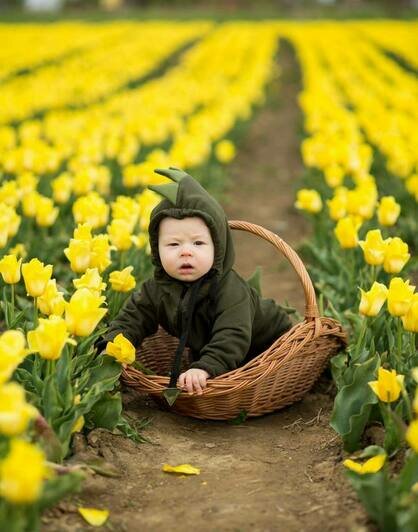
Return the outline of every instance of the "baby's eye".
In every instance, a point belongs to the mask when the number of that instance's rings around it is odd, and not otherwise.
[[[200,246],[205,244],[205,242],[201,241],[197,241],[194,243],[196,246]]]
[[[178,243],[172,242],[174,243],[169,243],[168,246],[172,246],[173,247],[178,246]]]

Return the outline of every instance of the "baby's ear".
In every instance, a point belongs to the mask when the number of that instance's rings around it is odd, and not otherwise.
[[[149,185],[147,188],[166,198],[172,203],[176,206],[177,195],[179,186],[178,183],[167,183],[160,185]]]

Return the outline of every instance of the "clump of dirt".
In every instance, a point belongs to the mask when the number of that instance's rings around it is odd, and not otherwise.
[[[329,425],[333,399],[333,383],[324,375],[302,401],[280,411],[238,424],[192,419],[157,409],[150,400],[129,389],[124,391],[125,412],[134,418],[150,417],[152,421],[143,434],[152,442],[138,445],[123,437],[101,430],[90,432],[87,441],[79,438],[74,461],[91,457],[102,457],[120,473],[118,477],[93,476],[87,479],[82,493],[63,503],[45,517],[43,530],[48,532],[81,531],[90,529],[76,512],[79,505],[110,509],[110,520],[104,528],[124,532],[180,531],[196,527],[203,531],[336,531],[369,530],[364,512],[344,476],[341,442]],[[231,177],[225,207],[229,218],[246,220],[276,232],[293,247],[308,233],[308,226],[294,208],[294,184],[302,170],[296,129],[299,118],[295,97],[299,89],[295,62],[290,50],[283,47],[279,59],[282,72],[273,104],[260,111],[250,128],[237,160],[231,167]],[[296,275],[271,245],[254,236],[236,234],[237,270],[248,277],[257,265],[263,265],[263,294],[281,301],[287,300],[303,314],[304,295]],[[202,469],[198,476],[172,476],[161,471],[164,463],[172,465],[189,463]]]

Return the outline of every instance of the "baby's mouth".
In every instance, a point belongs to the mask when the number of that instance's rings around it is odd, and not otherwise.
[[[189,263],[185,263],[181,265],[180,268],[181,271],[189,271],[193,270],[194,267],[190,264]]]

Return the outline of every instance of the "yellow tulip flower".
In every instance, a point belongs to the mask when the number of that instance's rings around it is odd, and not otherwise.
[[[27,256],[27,252],[24,244],[20,243],[19,243],[9,250],[10,254],[16,255],[18,257],[24,258]]]
[[[40,318],[38,327],[34,330],[28,332],[27,336],[29,346],[31,350],[39,353],[42,358],[49,360],[55,360],[59,358],[66,343],[70,343],[75,345],[75,341],[69,338],[69,334],[65,320],[58,316],[52,315],[47,319]]]
[[[329,211],[329,215],[332,220],[337,221],[346,216],[347,212],[346,206],[346,202],[344,198],[336,194],[331,200],[327,200],[327,203]]]
[[[22,273],[24,280],[27,294],[33,297],[38,297],[43,294],[50,279],[52,275],[53,265],[45,265],[36,258],[27,263],[22,264]]]
[[[411,422],[406,432],[405,436],[406,440],[412,449],[417,453],[418,453],[418,419],[415,419],[415,420]]]
[[[88,336],[94,331],[99,321],[103,318],[108,309],[100,308],[100,305],[104,303],[106,297],[93,294],[88,288],[80,288],[71,297],[70,302],[66,303],[65,318],[69,332],[77,336]]]
[[[367,263],[371,265],[379,265],[383,264],[386,249],[387,245],[387,241],[383,240],[380,230],[376,229],[377,230],[371,230],[367,232],[365,241],[359,241],[359,244],[362,249],[364,254],[364,258]]]
[[[3,257],[0,261],[0,273],[2,276],[5,283],[10,284],[15,284],[19,282],[21,277],[21,273],[20,269],[21,267],[22,259],[17,260],[17,255],[11,254]]]
[[[408,310],[412,302],[412,298],[414,293],[415,286],[409,286],[409,280],[404,281],[401,277],[393,277],[390,282],[387,298],[388,302],[388,309],[391,315],[396,316],[403,316]]]
[[[71,434],[72,433],[80,432],[84,426],[85,422],[85,420],[84,416],[80,416],[76,421],[73,426],[71,430]]]
[[[120,271],[115,271],[111,272],[109,276],[109,280],[114,291],[123,292],[127,292],[133,289],[136,285],[136,281],[133,275],[131,275],[133,268],[132,266],[129,266]]]
[[[10,378],[14,371],[24,358],[29,352],[26,346],[26,342],[24,334],[20,331],[14,330],[7,330],[0,337],[0,384],[6,381]]]
[[[39,226],[44,227],[49,227],[53,225],[59,213],[59,209],[54,206],[53,202],[50,198],[41,196],[38,200],[36,215],[36,222]]]
[[[359,311],[362,315],[369,316],[376,316],[380,311],[387,298],[388,290],[386,286],[378,282],[374,282],[370,290],[367,292],[360,288],[361,294],[361,299],[359,307]]]
[[[339,220],[334,230],[337,239],[341,247],[347,249],[356,247],[358,243],[358,231],[361,225],[361,223],[358,218],[352,216],[348,216]]]
[[[215,149],[215,155],[218,160],[222,163],[227,164],[232,161],[235,156],[236,152],[235,146],[230,140],[224,139],[216,144]]]
[[[68,247],[64,249],[64,253],[67,258],[70,262],[70,266],[72,270],[76,273],[80,273],[84,272],[88,269],[90,265],[91,255],[91,241],[87,240],[71,239]]]
[[[115,248],[109,244],[109,236],[104,234],[100,234],[92,238],[91,247],[91,253],[90,268],[97,268],[101,274],[111,263],[111,250]]]
[[[343,465],[347,468],[361,475],[373,473],[380,471],[384,464],[386,460],[387,455],[382,453],[375,456],[367,460],[362,464],[358,463],[353,460],[349,459],[344,460]]]
[[[73,181],[71,176],[68,172],[64,172],[57,177],[51,181],[51,184],[53,192],[53,198],[56,203],[61,204],[65,204],[69,199],[71,195],[72,189],[72,185]]]
[[[312,213],[317,213],[321,211],[322,207],[322,201],[321,197],[317,191],[313,189],[300,189],[297,193],[297,200],[295,203],[296,208]]]
[[[55,315],[60,316],[64,313],[65,303],[64,296],[62,292],[58,291],[55,279],[51,279],[47,284],[46,288],[44,292],[41,296],[37,298],[37,306],[43,314],[48,315],[54,314]]]
[[[132,364],[135,360],[135,348],[129,340],[120,332],[113,340],[112,342],[108,342],[105,349],[106,354],[115,358],[118,362],[128,364]]]
[[[107,229],[111,243],[120,251],[128,250],[132,245],[132,241],[131,237],[132,233],[132,227],[130,223],[123,219],[114,219],[111,223],[107,228]]]
[[[30,421],[38,415],[37,409],[25,401],[25,390],[18,384],[14,382],[10,382],[0,386],[0,433],[10,436],[16,436],[26,431]]]
[[[412,297],[409,308],[405,314],[401,318],[403,325],[404,329],[409,332],[418,333],[418,293],[414,293]]]
[[[388,273],[399,273],[408,261],[411,255],[408,252],[408,245],[404,242],[398,237],[393,237],[395,238],[388,239],[388,242],[385,254],[383,265],[384,270]]]
[[[76,228],[74,230],[73,238],[76,240],[86,240],[91,241],[92,239],[91,230],[92,232],[92,227],[88,223],[84,223],[82,224],[78,224]]]
[[[343,184],[344,178],[345,173],[343,168],[336,164],[328,166],[324,169],[324,174],[325,180],[328,186],[332,188],[338,187]]]
[[[380,367],[378,370],[378,380],[368,382],[369,385],[380,400],[387,403],[396,401],[398,399],[402,389],[404,377],[403,375],[398,375],[394,369],[390,371]]]
[[[106,283],[104,283],[101,277],[97,268],[88,268],[85,274],[78,279],[73,280],[73,283],[76,289],[87,288],[98,295],[104,290],[106,289]]]
[[[34,502],[40,497],[42,489],[44,478],[50,475],[50,470],[46,464],[46,458],[42,450],[35,445],[23,440],[17,439],[11,439],[9,453],[0,461],[0,494],[4,499],[13,504],[29,504]]]
[[[381,198],[377,212],[378,218],[379,223],[384,226],[391,226],[395,224],[400,214],[401,208],[393,196],[387,196]]]

